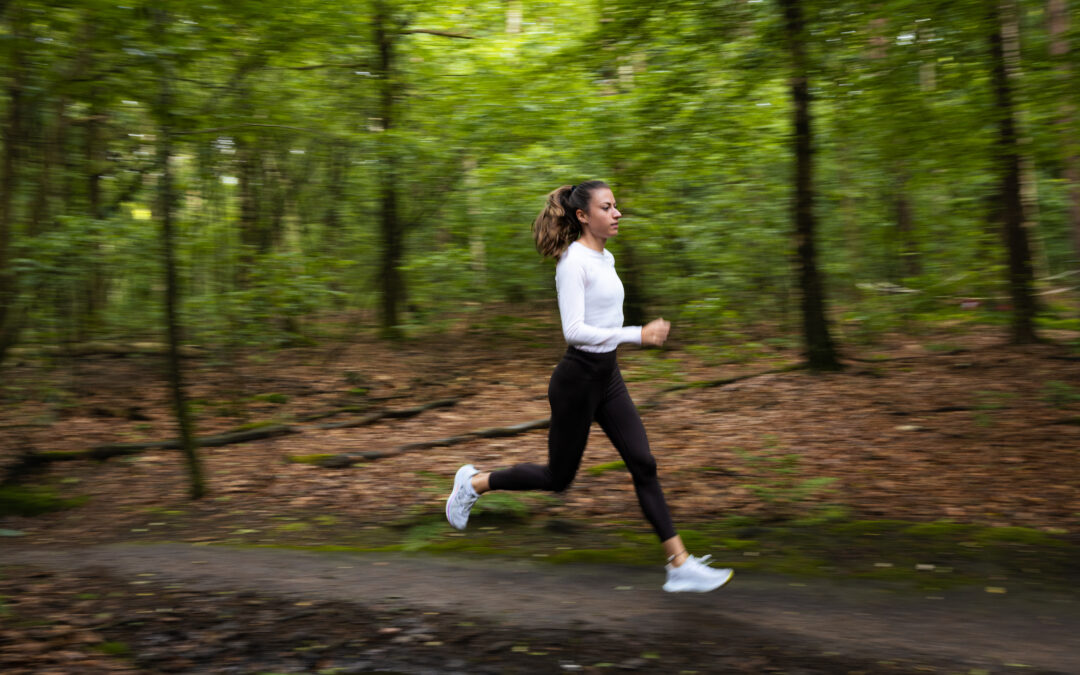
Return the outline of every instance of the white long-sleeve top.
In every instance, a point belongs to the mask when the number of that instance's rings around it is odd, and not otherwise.
[[[641,326],[623,326],[623,311],[624,289],[615,269],[614,257],[609,251],[597,252],[575,240],[564,252],[556,266],[556,286],[563,333],[568,344],[585,351],[603,353],[615,350],[620,343],[641,343]]]

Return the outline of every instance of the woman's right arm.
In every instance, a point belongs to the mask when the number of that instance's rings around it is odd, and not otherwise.
[[[564,336],[568,344],[576,346],[601,346],[613,349],[622,343],[631,343],[640,344],[642,340],[642,328],[637,326],[624,326],[613,328],[602,328],[585,323],[585,289],[586,273],[584,267],[571,260],[567,260],[556,268],[556,281],[560,314]]]

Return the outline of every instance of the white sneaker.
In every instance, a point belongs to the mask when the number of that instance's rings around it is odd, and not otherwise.
[[[726,568],[710,568],[707,563],[711,556],[707,555],[698,559],[691,554],[681,566],[677,567],[670,564],[666,565],[667,578],[662,590],[669,592],[707,592],[717,589],[725,584],[732,578],[733,570]]]
[[[471,509],[480,496],[471,485],[471,478],[480,472],[473,465],[467,464],[459,468],[455,476],[453,491],[446,502],[446,515],[449,522],[454,528],[461,530],[465,529]]]

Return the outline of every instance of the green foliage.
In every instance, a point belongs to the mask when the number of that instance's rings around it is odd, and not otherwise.
[[[72,508],[79,506],[86,502],[89,497],[65,498],[61,497],[47,487],[33,486],[5,485],[0,487],[0,516],[14,515],[21,516],[36,516],[54,511]]]
[[[402,549],[406,551],[416,551],[426,547],[435,539],[446,533],[447,525],[443,522],[431,522],[412,527],[406,533],[401,543]]]
[[[473,514],[483,519],[496,519],[525,520],[530,516],[530,508],[523,500],[510,494],[499,492],[486,493],[477,502],[472,511]]]
[[[1042,389],[1042,398],[1049,404],[1057,408],[1065,408],[1073,404],[1080,402],[1080,391],[1065,382],[1056,380],[1045,382]]]
[[[637,382],[657,380],[668,383],[682,382],[685,378],[681,359],[668,357],[662,351],[654,350],[644,350],[623,357],[621,367],[626,382]]]
[[[23,138],[16,140],[12,225],[2,234],[26,317],[22,340],[47,344],[95,338],[159,337],[163,331],[160,226],[154,158],[168,127],[178,199],[173,208],[185,333],[193,341],[232,350],[303,346],[323,337],[321,320],[355,315],[363,331],[379,312],[386,255],[383,210],[394,209],[404,293],[399,332],[415,335],[486,320],[485,305],[542,306],[554,316],[552,266],[533,251],[529,227],[550,189],[593,176],[611,181],[625,214],[622,231],[610,244],[635,309],[671,318],[683,343],[729,346],[731,360],[753,358],[763,333],[799,343],[799,291],[792,267],[789,69],[776,3],[749,2],[505,2],[295,2],[162,3],[163,16],[134,7],[80,0],[59,5],[30,0],[0,11],[5,43],[0,62],[25,92]],[[997,208],[996,105],[990,87],[986,16],[980,3],[918,4],[891,0],[873,5],[808,3],[819,257],[842,340],[869,345],[895,332],[918,333],[923,324],[1007,323],[1005,252],[991,217]],[[1046,285],[1067,286],[1078,255],[1071,240],[1071,191],[1065,164],[1077,136],[1078,72],[1050,50],[1052,36],[1040,4],[1020,3],[1021,52],[1015,93],[1028,166],[1037,272]],[[1039,327],[1076,332],[1075,295],[1064,294],[1066,310],[1048,310]],[[376,42],[379,6],[394,56],[385,74]]]
[[[784,453],[772,442],[771,446],[756,454],[737,448],[736,453],[746,467],[744,475],[753,478],[753,482],[742,484],[766,505],[771,516],[780,519],[788,519],[807,511],[820,510],[822,506],[808,507],[807,503],[830,491],[829,486],[836,482],[836,478],[823,476],[807,477],[802,475],[801,458],[798,454]]]
[[[994,420],[991,414],[994,411],[1006,408],[1009,402],[1017,396],[1013,392],[992,391],[977,391],[976,395],[974,419],[977,425],[981,427],[989,427],[993,425]]]
[[[93,646],[95,649],[108,656],[130,656],[132,653],[130,646],[123,642],[115,641],[107,641]]]
[[[282,532],[300,532],[309,530],[312,527],[308,524],[303,522],[294,522],[290,523],[286,523],[278,526],[275,529]]]
[[[607,472],[619,470],[625,470],[626,466],[625,462],[621,460],[617,460],[588,467],[586,471],[593,475],[600,475]]]

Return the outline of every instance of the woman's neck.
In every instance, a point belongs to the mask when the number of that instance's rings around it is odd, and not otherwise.
[[[604,253],[606,241],[593,236],[591,233],[585,232],[577,241],[588,248],[600,253]]]

